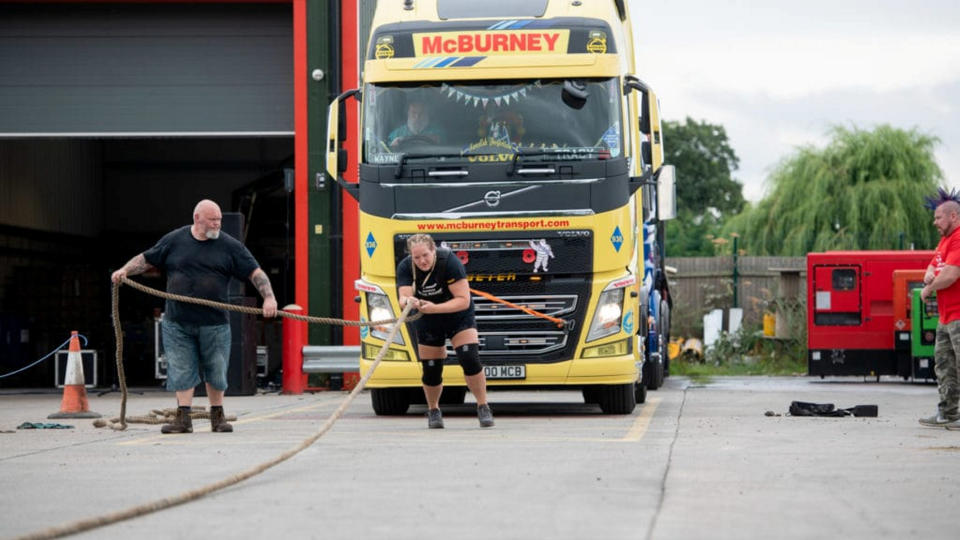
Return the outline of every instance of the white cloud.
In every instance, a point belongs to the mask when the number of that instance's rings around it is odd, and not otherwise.
[[[763,182],[772,168],[802,145],[823,146],[829,127],[836,124],[869,129],[881,123],[920,131],[942,139],[935,153],[950,186],[960,181],[960,36],[955,27],[960,18],[960,3],[947,0],[928,0],[920,3],[897,0],[808,0],[802,3],[777,0],[677,0],[672,1],[630,0],[634,21],[643,21],[635,38],[639,76],[658,90],[666,120],[681,120],[687,116],[723,125],[740,160],[740,169],[733,174],[744,183],[744,195],[753,201],[763,196]]]
[[[775,39],[740,37],[705,47],[701,44],[686,44],[669,50],[647,61],[653,79],[670,81],[682,90],[692,88],[709,88],[746,94],[759,94],[782,99],[789,99],[842,89],[862,88],[880,92],[937,85],[960,79],[960,35],[952,36],[924,36],[902,37],[895,40],[865,37],[855,38],[785,38]]]

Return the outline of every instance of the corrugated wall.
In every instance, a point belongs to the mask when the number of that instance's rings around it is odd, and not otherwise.
[[[98,235],[102,229],[102,177],[99,144],[95,141],[73,140],[0,140],[0,224],[39,230],[92,237]]]
[[[36,3],[24,2],[0,6],[0,136],[92,135],[125,136],[212,134],[229,133],[288,135],[293,133],[292,9],[290,4],[186,2]]]

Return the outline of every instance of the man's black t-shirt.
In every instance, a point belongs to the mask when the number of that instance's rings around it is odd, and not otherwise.
[[[411,257],[407,256],[397,265],[397,286],[413,286],[415,297],[437,304],[445,302],[453,298],[449,285],[461,279],[467,279],[465,268],[460,260],[448,250],[437,249],[437,260],[434,270],[426,272],[417,269],[416,276],[417,283],[414,285],[412,272],[413,264]],[[469,306],[466,310],[457,313],[474,314],[472,297]],[[447,314],[432,314],[438,316]],[[428,318],[432,315],[424,315]]]
[[[191,233],[191,226],[187,225],[169,233],[159,240],[157,244],[143,253],[146,262],[167,272],[167,293],[207,299],[226,303],[229,280],[233,277],[245,282],[259,266],[247,248],[236,239],[221,231],[218,239],[196,240]],[[226,324],[228,320],[226,312],[219,309],[188,303],[167,300],[164,317],[175,322],[203,326]]]

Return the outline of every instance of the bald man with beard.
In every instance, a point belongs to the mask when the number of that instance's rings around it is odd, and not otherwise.
[[[274,317],[277,312],[277,303],[269,279],[252,255],[240,241],[221,231],[222,214],[219,206],[211,200],[202,200],[195,206],[192,225],[185,225],[167,234],[148,250],[134,257],[110,277],[117,284],[124,278],[155,268],[165,270],[167,277],[167,292],[174,294],[226,303],[230,279],[250,280],[263,298],[264,317]],[[225,310],[167,299],[162,329],[162,336],[167,365],[167,390],[175,392],[178,406],[174,421],[161,427],[161,433],[192,433],[191,409],[194,387],[200,383],[202,373],[211,407],[211,432],[233,432],[233,427],[224,420],[223,397],[226,389],[231,337],[230,325]]]
[[[960,264],[960,204],[953,200],[947,200],[936,207],[934,214],[934,224],[942,237],[936,249],[934,257],[926,270],[921,297],[924,301],[936,291],[939,317],[936,333],[934,358],[940,399],[937,414],[918,420],[923,426],[944,427],[951,430],[960,430],[960,373],[958,369],[958,355],[960,348]]]

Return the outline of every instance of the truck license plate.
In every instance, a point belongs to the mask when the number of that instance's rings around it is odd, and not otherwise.
[[[496,366],[484,366],[484,371],[486,379],[525,379],[525,365],[500,365]]]

